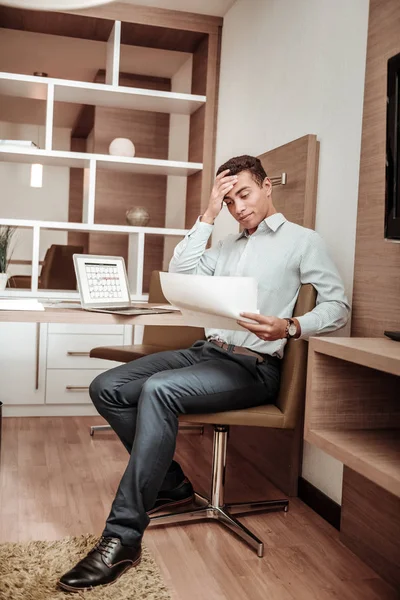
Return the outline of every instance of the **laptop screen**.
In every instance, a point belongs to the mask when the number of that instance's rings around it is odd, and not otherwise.
[[[130,295],[127,282],[124,259],[121,257],[117,257],[86,255],[74,255],[74,262],[81,300],[83,306],[100,306],[126,304],[130,304]]]

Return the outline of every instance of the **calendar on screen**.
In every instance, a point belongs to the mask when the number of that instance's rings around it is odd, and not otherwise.
[[[74,264],[81,301],[82,306],[89,309],[94,308],[123,307],[131,304],[130,288],[123,257],[74,254]]]
[[[117,265],[115,264],[106,264],[90,263],[86,262],[85,265],[86,276],[90,298],[91,300],[106,299],[122,300],[122,294],[121,283]]]

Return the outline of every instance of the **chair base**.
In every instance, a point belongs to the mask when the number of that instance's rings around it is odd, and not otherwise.
[[[206,520],[217,520],[244,541],[256,551],[258,557],[262,558],[264,550],[263,542],[250,530],[234,517],[234,513],[239,514],[259,512],[269,512],[281,510],[288,512],[289,501],[287,499],[279,500],[270,500],[255,502],[230,504],[221,506],[214,506],[210,500],[195,492],[195,497],[194,504],[191,508],[187,508],[174,512],[151,516],[149,526],[155,526],[186,523],[190,521]]]
[[[204,431],[204,426],[202,425],[180,425],[178,430],[200,430],[200,435],[203,435]],[[90,429],[90,436],[94,437],[93,436],[95,431],[101,431],[110,430],[112,429],[110,425],[98,425],[96,426],[91,426]]]
[[[185,508],[176,512],[164,513],[159,516],[155,514],[150,517],[150,526],[182,523],[194,520],[212,519],[217,520],[243,540],[256,551],[258,557],[262,558],[264,549],[263,542],[252,532],[233,516],[233,513],[249,513],[265,511],[267,512],[281,510],[287,512],[289,504],[288,499],[278,500],[271,500],[230,504],[224,503],[226,462],[229,425],[214,425],[212,469],[211,486],[211,500],[195,492],[194,504],[193,508]]]

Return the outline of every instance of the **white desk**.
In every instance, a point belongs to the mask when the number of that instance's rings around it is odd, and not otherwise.
[[[175,326],[190,325],[179,312],[175,312],[160,314],[155,314],[131,316],[123,316],[112,314],[86,311],[79,308],[47,308],[43,311],[25,311],[21,310],[9,311],[0,310],[0,322],[50,323],[85,324],[101,324],[136,325]]]
[[[133,342],[124,340],[123,327],[117,334],[107,335],[107,325],[133,325],[174,326],[191,325],[179,312],[130,316],[125,316],[87,311],[75,306],[70,308],[62,307],[49,307],[42,311],[0,310],[0,330],[3,346],[0,350],[0,362],[2,366],[2,385],[0,400],[4,402],[4,416],[56,416],[96,414],[85,389],[97,374],[114,364],[98,359],[88,359],[90,348],[100,345],[120,345]],[[45,324],[59,329],[64,325],[64,331],[52,334]],[[21,330],[17,323],[27,325],[26,330]]]

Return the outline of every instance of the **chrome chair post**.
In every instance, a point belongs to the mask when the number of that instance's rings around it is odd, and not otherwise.
[[[225,426],[218,425],[214,427],[213,448],[212,480],[211,487],[211,506],[218,508],[223,507],[224,503],[224,491],[225,475],[227,446],[227,440],[229,428]]]
[[[224,500],[225,472],[226,467],[227,445],[229,426],[214,425],[213,454],[212,464],[211,501],[196,492],[193,504],[189,507],[170,512],[160,510],[160,514],[151,514],[150,519],[150,526],[184,523],[206,519],[217,520],[244,541],[256,551],[258,557],[262,558],[264,549],[263,542],[250,530],[234,517],[234,513],[240,513],[267,512],[281,510],[287,512],[289,503],[287,499],[279,500],[270,500],[258,502],[247,502],[225,505]]]

